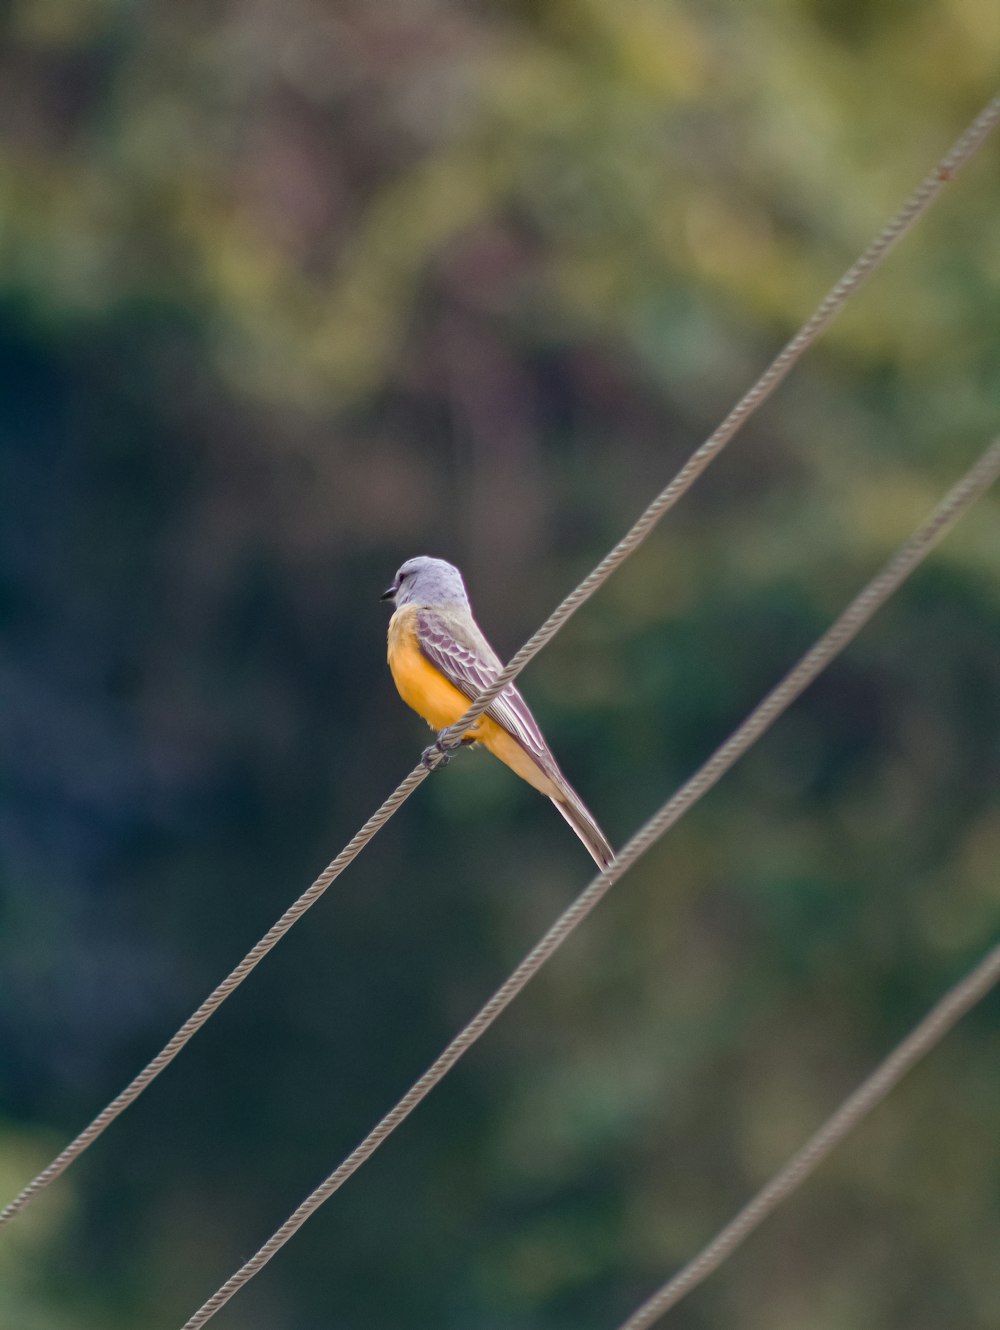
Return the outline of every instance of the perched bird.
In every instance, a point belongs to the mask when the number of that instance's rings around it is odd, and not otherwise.
[[[401,698],[437,731],[456,723],[477,695],[496,679],[503,666],[473,618],[460,570],[442,559],[422,556],[405,561],[382,597],[396,606],[388,627],[388,663]],[[602,869],[612,862],[615,854],[597,823],[563,775],[522,695],[509,683],[463,737],[463,742],[479,742],[541,793],[549,797]]]

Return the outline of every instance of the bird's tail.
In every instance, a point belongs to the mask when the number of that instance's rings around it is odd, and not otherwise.
[[[567,783],[561,782],[559,795],[550,797],[552,802],[583,843],[594,860],[601,869],[608,867],[615,859],[614,851],[598,824],[575,791]]]

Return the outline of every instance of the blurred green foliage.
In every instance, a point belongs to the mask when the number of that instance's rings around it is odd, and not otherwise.
[[[497,650],[509,655],[681,464],[991,93],[1000,39],[995,0],[680,2],[665,0],[378,0],[128,4],[113,0],[10,0],[0,11],[0,618],[1,626],[0,1181],[9,1196],[128,1080],[410,768],[426,735],[394,695],[383,662],[381,590],[404,557],[428,551],[457,561]],[[993,938],[1000,899],[998,501],[989,498],[747,760],[642,863],[451,1078],[216,1323],[269,1330],[606,1330],[703,1241]],[[176,1327],[371,1126],[586,880],[591,866],[553,810],[486,757],[466,754],[432,779],[134,1109],[0,1240],[0,1323],[21,1330]],[[772,684],[997,429],[1000,149],[993,141],[651,541],[525,673],[524,686],[568,772],[616,841],[633,831]],[[993,1330],[1000,1320],[1000,1066],[995,999],[973,1015],[733,1262],[673,1316],[679,1330],[738,1325],[746,1330]]]

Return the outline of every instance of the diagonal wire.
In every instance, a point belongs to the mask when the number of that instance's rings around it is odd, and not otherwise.
[[[846,304],[897,243],[936,200],[943,189],[965,165],[1000,122],[1000,94],[988,103],[852,266],[829,291],[810,318],[786,344],[765,371],[612,550],[559,606],[515,655],[494,682],[480,694],[465,715],[438,736],[438,745],[447,750],[458,746],[462,735],[509,683],[632,552],[640,546],[659,521],[727,445],[745,421],[771,396],[804,352],[823,333]]]
[[[583,890],[492,996],[415,1083],[341,1164],[306,1198],[265,1244],[183,1325],[182,1330],[200,1330],[248,1281],[254,1277],[308,1220],[378,1149],[480,1038],[607,893],[615,882],[671,827],[707,793],[841,651],[918,566],[944,533],[1000,475],[1000,437],[996,438],[941,501],[928,518],[897,551],[820,638],[699,769],[628,842],[614,861]]]
[[[619,1330],[646,1330],[712,1274],[806,1179],[842,1140],[892,1091],[902,1078],[1000,981],[1000,945],[996,946],[969,972],[953,986],[870,1075],[752,1199],[687,1265],[620,1325]]]
[[[116,1098],[111,1101],[0,1213],[0,1226],[10,1222],[71,1165],[156,1078],[289,930],[320,898],[331,884],[354,859],[428,773],[419,765],[404,780],[312,884],[285,912],[221,983],[216,987],[159,1052]]]
[[[1000,95],[986,105],[859,258],[822,300],[815,312],[786,345],[711,436],[699,448],[621,540],[561,604],[513,658],[489,688],[479,695],[463,719],[441,733],[425,764],[417,765],[328,866],[207,998],[123,1091],[0,1211],[0,1227],[10,1222],[56,1179],[128,1108],[173,1060],[195,1034],[355,858],[426,777],[460,741],[462,734],[576,611],[645,540],[662,517],[676,503],[730,441],[744,422],[759,408],[901,238],[933,204],[945,186],[972,157],[1000,121]]]

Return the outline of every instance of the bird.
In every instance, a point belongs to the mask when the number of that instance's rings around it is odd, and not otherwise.
[[[388,664],[400,697],[437,732],[455,723],[465,714],[475,697],[494,681],[504,667],[474,619],[464,581],[458,568],[443,559],[422,555],[403,562],[381,599],[395,606],[388,627]],[[591,813],[563,774],[523,696],[513,684],[507,684],[462,738],[463,743],[480,743],[538,791],[549,797],[603,871],[614,861],[614,851]]]

